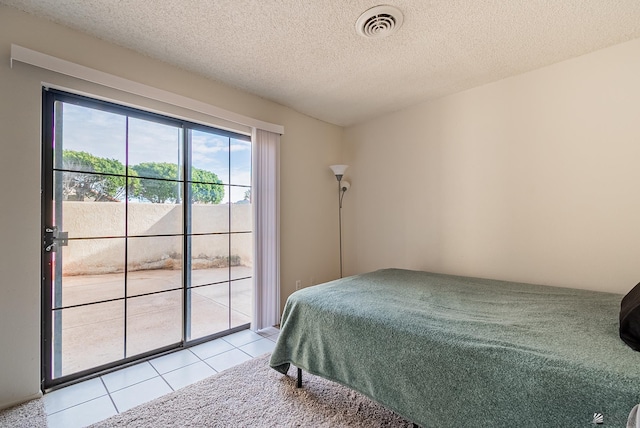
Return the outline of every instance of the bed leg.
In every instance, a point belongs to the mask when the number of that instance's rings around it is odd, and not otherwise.
[[[303,387],[302,386],[302,370],[299,368],[297,368],[297,383],[296,387],[299,388]]]
[[[413,428],[420,428],[416,423],[412,423]]]

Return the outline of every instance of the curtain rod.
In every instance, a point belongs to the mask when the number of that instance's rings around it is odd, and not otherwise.
[[[263,121],[232,112],[188,97],[127,79],[108,73],[68,61],[20,46],[11,44],[11,60],[10,65],[13,69],[13,60],[104,86],[187,109],[238,124],[279,134],[284,134],[284,126]]]

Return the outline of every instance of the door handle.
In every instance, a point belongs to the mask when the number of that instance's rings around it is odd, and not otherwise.
[[[56,247],[61,246],[68,246],[68,232],[59,231],[57,225],[52,227],[45,227],[44,240],[44,252],[50,252],[55,251]]]

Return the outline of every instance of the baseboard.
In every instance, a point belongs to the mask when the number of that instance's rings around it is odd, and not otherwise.
[[[43,395],[41,391],[38,391],[38,393],[13,401],[2,403],[0,405],[0,410],[3,410],[35,399],[41,398]]]

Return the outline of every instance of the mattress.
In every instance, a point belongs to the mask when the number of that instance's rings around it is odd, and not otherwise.
[[[285,374],[290,364],[306,371],[345,385],[377,401],[413,422],[425,427],[571,427],[592,426],[593,413],[603,413],[604,426],[625,426],[630,411],[640,400],[640,354],[624,344],[618,336],[618,317],[622,295],[608,293],[454,276],[397,269],[387,269],[342,279],[297,291],[290,296],[284,308],[280,336],[269,362],[273,368]]]

